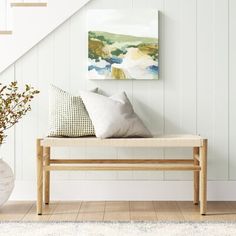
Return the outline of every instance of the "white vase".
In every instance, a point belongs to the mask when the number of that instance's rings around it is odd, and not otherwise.
[[[0,158],[0,207],[8,200],[11,194],[14,187],[14,175],[12,170],[8,164],[1,159],[1,156]]]

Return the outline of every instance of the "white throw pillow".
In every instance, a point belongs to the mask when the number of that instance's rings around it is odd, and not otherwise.
[[[80,91],[80,95],[83,101],[94,126],[96,136],[100,138],[119,137],[152,137],[151,133],[150,133],[141,120],[134,111],[132,105],[129,100],[125,92],[120,93],[110,97],[105,96],[91,92]]]

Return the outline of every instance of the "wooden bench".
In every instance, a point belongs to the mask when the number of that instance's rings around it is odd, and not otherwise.
[[[200,183],[200,213],[205,216],[206,212],[207,196],[207,141],[208,140],[196,135],[172,135],[168,136],[163,136],[152,138],[120,138],[102,139],[93,137],[85,138],[54,138],[48,137],[41,139],[37,139],[37,214],[42,215],[43,193],[44,188],[44,197],[45,204],[49,204],[50,194],[50,171],[68,170],[72,171],[76,170],[85,171],[91,170],[102,171],[110,170],[119,171],[137,171],[142,170],[155,171],[159,170],[166,171],[193,171],[194,175],[194,204],[199,204],[199,181]],[[121,147],[172,148],[176,147],[193,148],[193,156],[189,159],[117,159],[61,159],[51,158],[50,153],[51,148],[62,147],[81,147]]]

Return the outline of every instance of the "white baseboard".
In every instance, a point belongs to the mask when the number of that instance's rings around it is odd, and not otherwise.
[[[56,182],[53,182],[51,186],[51,199],[54,200],[171,200],[192,200],[193,196],[193,185],[192,181],[60,181]],[[232,201],[236,201],[236,181],[208,181],[208,200],[216,200],[221,201],[225,200]],[[36,183],[29,181],[16,181],[14,190],[10,200],[36,200]]]

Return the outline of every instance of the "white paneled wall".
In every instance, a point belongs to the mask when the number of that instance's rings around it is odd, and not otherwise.
[[[229,56],[229,62],[228,66],[229,70],[228,72],[229,80],[229,97],[228,95],[229,101],[228,107],[229,121],[228,125],[229,139],[229,158],[229,162],[228,177],[235,180],[236,178],[236,145],[236,121],[235,123],[236,117],[236,111],[235,107],[236,101],[236,97],[235,93],[236,89],[236,65],[235,67],[236,61],[236,47],[235,43],[236,39],[236,34],[235,30],[236,26],[236,1],[231,0],[229,3],[229,37],[228,45],[229,51],[228,50]]]
[[[8,30],[6,31],[12,30],[12,11],[11,9],[9,0],[0,0],[0,31],[1,31]]]
[[[4,158],[14,167],[17,181],[35,181],[35,138],[47,135],[48,105],[48,86],[52,83],[75,94],[80,90],[99,87],[109,95],[125,89],[133,104],[135,110],[154,134],[190,133],[199,134],[209,139],[209,180],[216,181],[226,181],[236,180],[236,121],[236,85],[235,81],[236,75],[236,4],[235,0],[112,0],[93,0],[19,60],[10,68],[0,76],[2,81],[17,80],[21,83],[30,83],[38,88],[41,92],[34,102],[32,112],[12,130],[8,138],[3,151]],[[160,11],[159,21],[160,25],[159,35],[160,39],[160,79],[156,81],[94,81],[86,79],[87,47],[86,20],[86,11],[92,8],[154,8]],[[83,147],[76,149],[62,149],[53,151],[55,155],[86,158],[91,157],[133,158],[144,157],[153,158],[186,157],[191,155],[191,150],[153,149],[134,149],[114,148],[104,149]],[[64,172],[53,174],[53,180],[105,180],[109,181],[148,180],[168,181],[173,180],[191,180],[193,176],[189,173],[161,172],[94,172],[76,172],[72,173]]]

